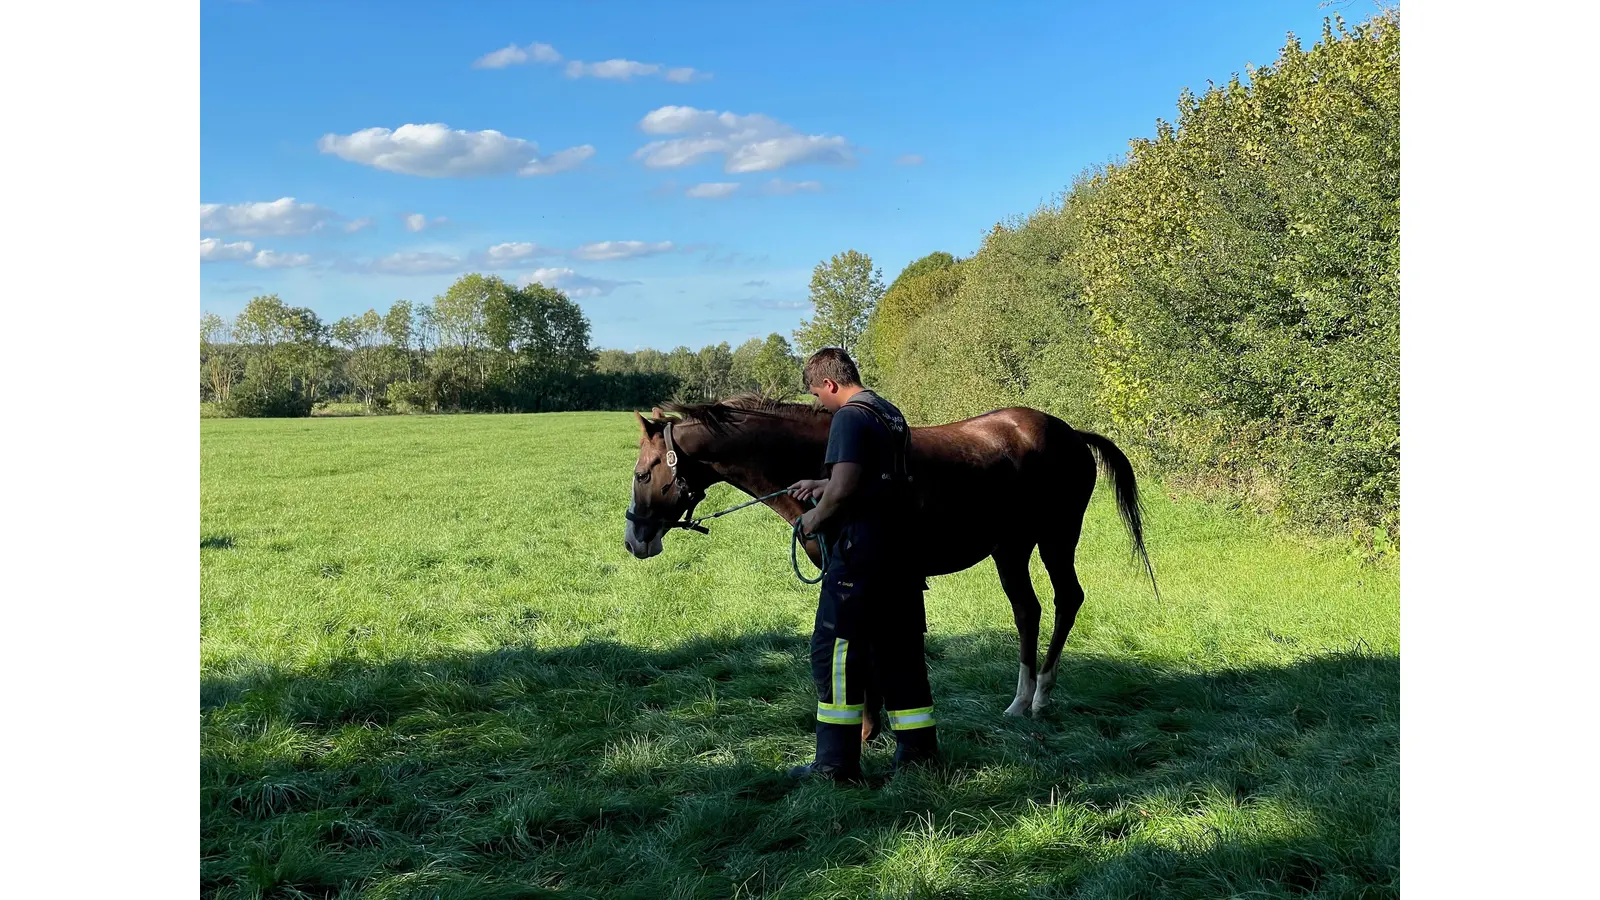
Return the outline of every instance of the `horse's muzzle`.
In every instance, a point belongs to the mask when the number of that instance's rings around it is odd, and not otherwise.
[[[624,544],[628,552],[638,559],[648,559],[661,553],[663,548],[663,537],[666,530],[659,522],[645,517],[636,515],[630,509],[627,519]]]

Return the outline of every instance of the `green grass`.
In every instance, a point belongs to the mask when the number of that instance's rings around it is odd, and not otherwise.
[[[1097,490],[1077,557],[1088,599],[1067,647],[1054,709],[1040,721],[1004,717],[1016,676],[1015,630],[991,564],[936,580],[928,596],[930,665],[946,763],[867,788],[785,784],[781,768],[809,759],[814,698],[804,655],[816,595],[789,572],[787,525],[756,508],[716,522],[711,537],[674,533],[661,557],[637,562],[621,546],[637,427],[625,413],[202,421],[201,888],[206,897],[1044,897],[1395,896],[1398,892],[1398,572],[1276,537],[1257,522],[1145,486],[1151,552],[1163,586],[1159,604],[1135,565],[1104,484]],[[867,749],[869,772],[887,767],[887,743]],[[742,498],[725,485],[712,491],[707,510]],[[1049,620],[1049,585],[1034,561]]]

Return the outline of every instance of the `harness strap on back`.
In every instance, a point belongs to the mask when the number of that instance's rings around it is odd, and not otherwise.
[[[845,404],[866,410],[893,435],[898,435],[901,439],[901,445],[893,455],[892,465],[893,473],[883,473],[883,480],[901,480],[910,483],[913,479],[909,469],[910,441],[910,428],[903,418],[890,416],[869,403],[852,399]]]

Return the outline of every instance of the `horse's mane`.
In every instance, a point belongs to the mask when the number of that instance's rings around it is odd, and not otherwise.
[[[743,393],[720,401],[695,404],[672,402],[662,404],[661,410],[679,415],[683,421],[698,423],[716,432],[724,432],[737,425],[743,416],[756,415],[796,420],[829,415],[826,409],[817,405],[784,402],[754,393]]]

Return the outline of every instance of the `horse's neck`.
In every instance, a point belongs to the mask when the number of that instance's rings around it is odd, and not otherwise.
[[[800,422],[778,420],[770,422],[752,421],[748,427],[725,435],[715,436],[702,430],[705,452],[713,461],[708,464],[718,478],[757,498],[787,488],[798,480],[818,477],[827,433],[813,434]],[[787,496],[770,499],[766,504],[788,519],[803,510],[798,502]]]

